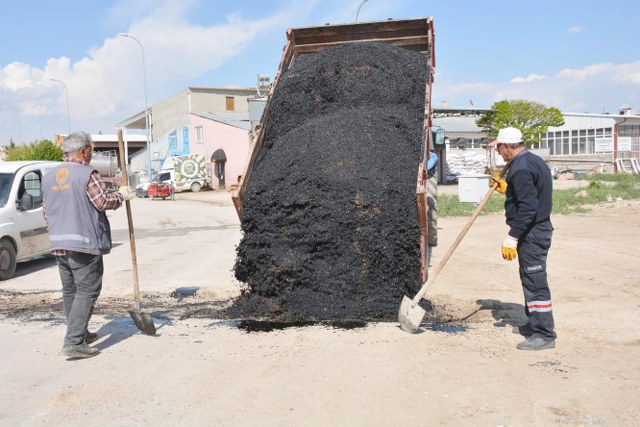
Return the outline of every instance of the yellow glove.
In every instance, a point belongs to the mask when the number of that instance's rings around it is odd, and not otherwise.
[[[511,261],[517,258],[517,247],[518,239],[515,238],[509,235],[508,234],[502,245],[502,257],[506,260]]]
[[[493,185],[497,183],[498,184],[495,191],[499,192],[499,193],[503,194],[505,193],[507,188],[507,184],[505,180],[503,178],[497,177],[492,177],[489,182],[489,186],[493,188]]]

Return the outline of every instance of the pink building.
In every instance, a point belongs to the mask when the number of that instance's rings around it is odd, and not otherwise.
[[[190,114],[189,127],[189,132],[191,136],[190,153],[202,153],[211,164],[212,189],[222,189],[239,183],[239,176],[243,173],[249,153],[251,125],[248,114],[238,113],[217,114],[213,113]]]

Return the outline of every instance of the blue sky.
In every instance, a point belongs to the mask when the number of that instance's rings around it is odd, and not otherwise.
[[[638,28],[640,21],[640,1],[625,0],[609,3],[598,0],[479,1],[455,0],[358,0],[233,0],[152,0],[50,1],[25,0],[3,3],[0,19],[0,145],[10,140],[28,142],[68,131],[65,87],[51,78],[63,81],[68,91],[70,130],[84,130],[91,133],[115,133],[112,125],[144,109],[145,99],[141,49],[134,40],[117,36],[124,32],[136,37],[144,45],[148,102],[150,106],[189,86],[254,87],[257,73],[275,76],[288,28],[352,22],[361,3],[359,21],[366,21],[434,16],[436,39],[436,78],[433,89],[433,106],[439,106],[489,108],[493,102],[504,99],[528,99],[569,112],[615,113],[624,104],[640,111],[640,54]]]

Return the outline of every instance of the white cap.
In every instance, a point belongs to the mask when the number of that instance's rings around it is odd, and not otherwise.
[[[523,142],[523,136],[522,132],[518,129],[513,127],[509,127],[500,129],[498,134],[497,139],[488,144],[489,148],[495,146],[499,143],[512,144],[518,144]]]

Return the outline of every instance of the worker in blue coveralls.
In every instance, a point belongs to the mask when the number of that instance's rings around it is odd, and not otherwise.
[[[490,181],[490,186],[497,184],[496,191],[505,195],[505,215],[509,231],[502,245],[502,255],[505,260],[511,261],[517,258],[519,262],[519,272],[525,299],[525,313],[528,319],[526,323],[513,328],[513,332],[525,336],[525,340],[517,344],[517,348],[523,350],[538,350],[554,348],[556,337],[550,290],[547,281],[547,257],[551,243],[553,229],[550,219],[552,207],[552,178],[549,168],[543,159],[527,150],[521,130],[511,127],[500,129],[497,139],[489,144],[496,150],[509,165],[505,178],[493,177]]]
[[[438,158],[437,154],[433,151],[431,151],[427,162],[427,178],[428,176],[427,185],[427,207],[428,205],[427,218],[428,223],[427,230],[428,230],[427,237],[427,244],[432,247],[437,246],[437,214],[438,210],[437,199],[437,176],[436,174]]]

